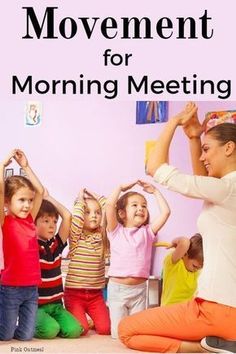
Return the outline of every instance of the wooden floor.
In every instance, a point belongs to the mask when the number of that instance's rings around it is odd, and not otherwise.
[[[42,353],[46,354],[48,353],[61,354],[67,353],[74,354],[89,353],[93,354],[106,353],[133,353],[133,354],[142,352],[132,350],[125,347],[119,340],[115,340],[108,336],[97,335],[94,331],[90,331],[88,335],[81,337],[77,339],[68,339],[58,338],[50,340],[44,340],[34,339],[30,341],[25,342],[13,340],[9,342],[0,342],[0,354],[17,353]]]

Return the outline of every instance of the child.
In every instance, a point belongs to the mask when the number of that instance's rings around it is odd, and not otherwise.
[[[102,209],[105,204],[105,198],[97,196],[83,189],[76,200],[74,206],[71,228],[69,257],[70,259],[68,273],[66,277],[65,292],[65,306],[79,321],[82,325],[84,329],[83,335],[87,333],[89,328],[88,320],[85,314],[88,314],[93,321],[97,333],[106,335],[110,334],[110,323],[109,312],[104,300],[102,290],[105,285],[105,260],[107,245],[105,234],[101,226],[102,216]]]
[[[158,190],[149,183],[139,181],[131,184],[119,186],[110,196],[107,200],[106,209],[108,236],[110,243],[111,252],[110,267],[109,269],[108,298],[111,320],[111,333],[113,338],[117,338],[117,329],[119,321],[126,316],[145,309],[146,305],[146,281],[149,276],[150,271],[152,247],[153,240],[157,235],[158,230],[164,225],[169,216],[170,212],[167,202]],[[146,192],[154,195],[156,199],[161,212],[160,216],[155,219],[150,225],[149,223],[149,213],[147,207],[147,202],[143,195],[132,191],[125,194],[119,199],[120,193],[128,190],[138,183]]]
[[[203,265],[203,259],[202,238],[200,234],[196,234],[189,239],[184,237],[180,237],[173,240],[171,247],[175,247],[175,250],[167,255],[164,260],[163,273],[163,284],[161,300],[161,305],[168,305],[182,302],[190,300],[194,297],[197,287],[197,281],[200,274],[200,270]]]
[[[25,155],[21,150],[15,149],[0,165],[0,217],[2,228],[3,238],[4,268],[1,273],[0,302],[0,340],[10,340],[13,338],[20,340],[31,340],[34,334],[35,322],[37,307],[38,291],[37,286],[41,283],[38,249],[34,219],[37,214],[41,204],[43,193],[43,187],[33,172],[29,165]],[[14,176],[7,178],[4,184],[4,169],[11,161],[13,157],[24,171],[28,178],[21,176]],[[7,210],[7,214],[4,213],[4,203]]]
[[[39,287],[39,306],[37,311],[35,337],[39,338],[48,339],[54,338],[58,335],[65,338],[74,338],[79,337],[83,330],[83,328],[73,315],[64,309],[62,301],[63,295],[63,289],[61,269],[62,250],[66,247],[70,229],[71,215],[67,209],[52,197],[46,193],[35,222],[38,239],[42,283]],[[59,214],[62,220],[57,235],[56,233],[57,223]]]
[[[2,246],[2,230],[0,226],[0,277],[1,275],[1,270],[3,269],[4,265],[3,251]]]

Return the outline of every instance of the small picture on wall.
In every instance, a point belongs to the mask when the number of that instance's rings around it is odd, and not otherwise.
[[[208,112],[206,115],[207,122],[206,129],[207,130],[216,125],[223,123],[232,123],[236,124],[236,110],[229,110],[225,111],[220,111]]]
[[[27,176],[23,168],[20,168],[19,172],[20,176],[27,177]]]
[[[168,102],[164,101],[137,101],[136,104],[136,124],[144,124],[157,123],[166,122],[168,119]]]
[[[38,126],[41,124],[42,116],[42,104],[38,101],[28,101],[25,108],[25,126],[32,127]]]
[[[14,169],[12,168],[9,168],[5,169],[5,178],[6,178],[10,177],[14,175]]]

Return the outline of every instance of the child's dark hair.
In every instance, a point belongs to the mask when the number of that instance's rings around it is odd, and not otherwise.
[[[191,237],[190,240],[190,246],[188,250],[187,255],[190,259],[196,259],[200,262],[203,263],[203,253],[202,240],[202,236],[198,233],[197,233]]]
[[[206,135],[210,135],[218,141],[223,145],[230,141],[234,142],[236,145],[236,124],[230,123],[221,123],[209,129],[206,133]]]
[[[5,200],[6,198],[9,202],[10,201],[13,195],[21,188],[28,188],[32,191],[35,192],[35,189],[33,185],[29,179],[23,176],[19,176],[17,175],[15,176],[7,177],[5,181],[4,187],[5,191]]]
[[[118,200],[116,206],[116,215],[117,219],[120,224],[124,225],[124,222],[121,217],[120,219],[119,212],[121,210],[123,210],[124,211],[127,205],[128,199],[133,196],[136,195],[140,196],[144,198],[144,200],[146,200],[144,196],[141,194],[137,192],[133,192],[131,191],[122,195]],[[150,220],[149,211],[148,213],[148,217],[144,224],[145,225],[149,224],[149,218]]]
[[[57,220],[59,216],[59,214],[55,206],[50,202],[46,200],[43,200],[38,213],[35,220],[36,223],[37,219],[45,215],[51,216],[52,217],[56,217]]]

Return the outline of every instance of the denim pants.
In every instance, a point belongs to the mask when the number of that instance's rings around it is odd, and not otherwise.
[[[38,297],[38,290],[36,286],[8,286],[0,285],[0,340],[10,340],[13,338],[20,340],[29,340],[33,338],[35,327],[36,313],[38,305],[37,303]]]

